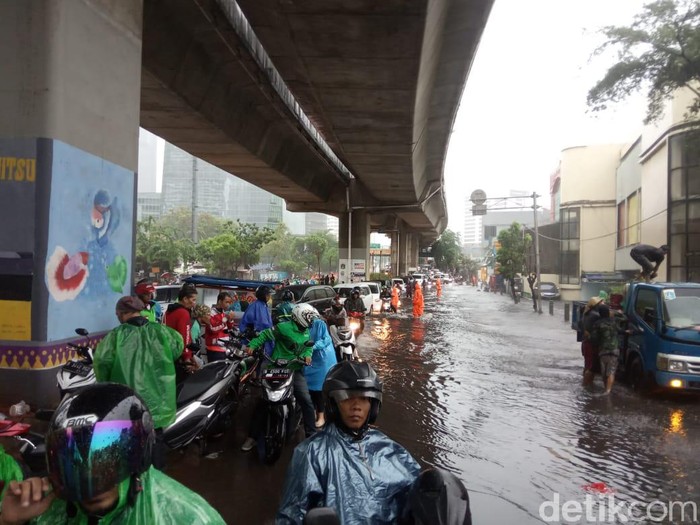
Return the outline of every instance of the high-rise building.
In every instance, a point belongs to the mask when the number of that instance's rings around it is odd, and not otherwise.
[[[138,174],[138,183],[137,189],[138,193],[154,193],[158,191],[157,184],[157,160],[158,156],[157,147],[158,137],[147,131],[141,128],[139,134]]]
[[[191,208],[195,206],[198,213],[206,213],[226,219],[264,226],[273,227],[282,221],[283,209],[283,199],[232,175],[202,160],[195,157],[171,144],[166,143],[163,172],[163,213],[182,207]]]
[[[465,214],[464,226],[463,233],[461,237],[462,243],[463,245],[478,244],[482,242],[483,238],[483,227],[482,229],[483,216],[477,215],[475,216],[471,214],[471,210],[469,207]]]
[[[329,220],[330,216],[320,213],[307,213],[305,220],[305,231],[306,235],[319,232],[323,233],[329,231]]]
[[[162,213],[162,194],[154,192],[139,192],[137,195],[137,221],[141,221],[149,217],[153,217],[156,219],[160,217]]]

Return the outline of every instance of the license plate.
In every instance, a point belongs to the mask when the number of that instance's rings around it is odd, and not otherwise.
[[[78,361],[70,361],[63,366],[63,370],[65,370],[71,373],[76,374],[80,376],[85,377],[89,375],[92,369],[90,366],[85,364]]]
[[[287,377],[291,375],[291,371],[288,369],[276,368],[272,368],[274,369],[269,369],[265,370],[264,376],[267,377]]]

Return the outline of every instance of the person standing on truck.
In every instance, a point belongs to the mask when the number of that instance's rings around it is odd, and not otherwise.
[[[666,255],[670,250],[668,245],[663,245],[658,248],[650,245],[643,244],[639,244],[632,249],[630,253],[631,258],[643,268],[640,274],[640,278],[647,280],[655,278],[659,267],[664,260]]]
[[[581,339],[582,343],[581,347],[582,355],[584,358],[584,365],[582,386],[590,385],[593,381],[595,373],[599,371],[599,362],[597,352],[590,339],[590,335],[593,325],[600,317],[598,309],[601,304],[603,304],[603,299],[599,297],[592,297],[586,305],[579,319],[578,329],[581,334]]]

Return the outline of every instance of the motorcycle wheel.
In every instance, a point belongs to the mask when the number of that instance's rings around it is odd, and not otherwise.
[[[287,423],[286,418],[281,418],[279,413],[268,413],[264,435],[258,439],[258,449],[260,460],[267,465],[272,465],[278,460],[281,454],[284,443],[286,439],[286,427]]]

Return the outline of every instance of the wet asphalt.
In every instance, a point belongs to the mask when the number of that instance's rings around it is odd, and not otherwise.
[[[385,382],[384,402],[378,424],[382,431],[405,446],[422,465],[444,467],[459,476],[470,491],[474,524],[587,523],[623,522],[619,518],[597,515],[597,519],[564,520],[562,502],[583,502],[592,497],[598,513],[612,495],[619,502],[693,502],[700,507],[700,401],[699,397],[664,394],[639,395],[620,381],[606,397],[599,378],[591,389],[580,386],[582,366],[580,344],[563,316],[563,303],[556,302],[551,316],[545,303],[543,314],[537,314],[526,299],[515,305],[508,296],[478,291],[471,286],[446,285],[440,300],[428,291],[424,317],[414,320],[408,308],[369,319],[357,344],[362,357],[374,365]],[[272,523],[292,449],[288,447],[275,466],[263,466],[254,453],[241,452],[252,404],[250,399],[240,407],[232,428],[220,439],[209,444],[210,455],[203,458],[195,447],[170,454],[168,473],[203,496],[232,524]],[[685,521],[639,517],[641,523],[691,523],[689,506]]]

